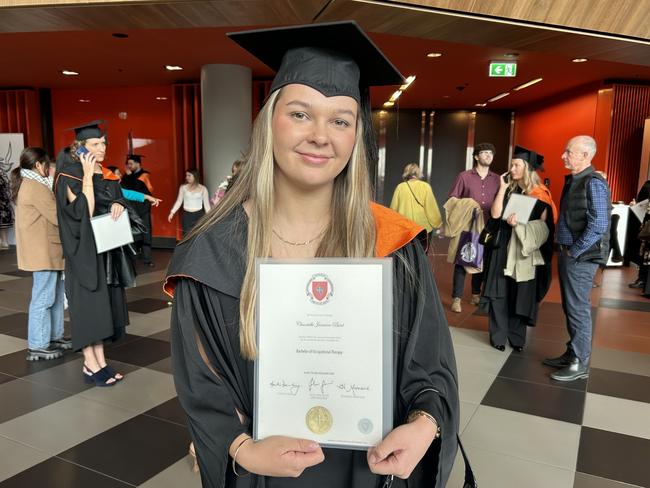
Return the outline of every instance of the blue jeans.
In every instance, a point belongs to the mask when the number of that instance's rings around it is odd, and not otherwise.
[[[60,339],[64,332],[64,284],[61,271],[35,271],[33,275],[33,281],[32,294],[29,308],[28,327],[28,347],[31,349],[48,347],[50,341]]]
[[[591,353],[592,341],[591,295],[595,273],[599,264],[591,262],[580,262],[561,251],[558,263],[558,267],[563,310],[566,317],[567,328],[570,338],[567,347],[582,363],[588,363]]]

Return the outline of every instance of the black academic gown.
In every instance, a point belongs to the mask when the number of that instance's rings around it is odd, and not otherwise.
[[[232,214],[203,233],[177,247],[169,268],[166,289],[175,288],[171,332],[173,374],[179,399],[187,414],[190,433],[196,450],[204,488],[299,488],[379,488],[386,478],[369,472],[365,451],[325,449],[325,462],[305,470],[299,478],[277,478],[252,475],[238,478],[232,471],[228,450],[233,440],[243,432],[251,433],[254,395],[254,362],[241,358],[238,333],[239,325],[239,295],[245,270],[247,217],[242,207],[238,207]],[[441,425],[442,437],[434,442],[407,482],[396,478],[392,487],[444,487],[448,478],[457,452],[459,405],[456,365],[449,330],[433,276],[421,246],[414,239],[392,254],[394,270],[394,332],[395,426],[403,424],[410,409],[421,409],[431,413]],[[210,367],[202,358],[196,345],[199,337]],[[242,426],[235,410],[243,414],[247,420]],[[406,266],[420,279],[416,285]]]
[[[72,345],[75,350],[104,341],[115,341],[123,335],[125,326],[129,324],[128,313],[124,286],[132,285],[135,277],[132,264],[123,247],[97,255],[88,208],[88,202],[82,191],[82,168],[79,162],[70,162],[62,166],[57,173],[55,191],[59,229],[65,261],[65,286],[72,329]],[[125,205],[118,180],[104,179],[103,174],[94,174],[93,179],[95,202],[94,216],[110,212],[111,205],[116,202]],[[69,187],[77,197],[72,203],[68,202],[67,193]]]
[[[499,221],[500,228],[499,247],[486,252],[484,256],[484,287],[482,296],[483,301],[489,302],[493,299],[500,299],[505,298],[509,304],[512,304],[512,312],[521,318],[523,325],[535,327],[540,303],[544,298],[550,287],[552,276],[552,264],[555,226],[553,220],[553,214],[550,205],[538,199],[533,209],[529,220],[539,220],[543,212],[547,209],[546,223],[549,228],[549,237],[540,249],[545,265],[535,266],[535,279],[524,282],[516,282],[512,278],[504,276],[507,260],[507,249],[512,233],[512,227],[503,220]],[[509,195],[504,198],[503,208],[505,209]]]

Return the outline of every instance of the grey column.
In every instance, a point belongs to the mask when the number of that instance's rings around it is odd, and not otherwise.
[[[252,74],[250,68],[238,65],[220,64],[204,65],[201,70],[202,135],[203,165],[204,183],[212,196],[220,182],[230,173],[232,163],[248,149],[252,123],[251,117],[252,109],[251,99],[252,95]]]

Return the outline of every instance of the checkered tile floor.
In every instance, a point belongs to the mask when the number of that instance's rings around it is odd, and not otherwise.
[[[625,286],[633,278],[631,270],[611,269],[605,272],[601,287],[594,289],[595,325],[594,349],[590,379],[570,384],[557,384],[547,377],[551,370],[541,365],[541,358],[562,353],[566,336],[556,280],[542,308],[539,327],[530,330],[528,345],[522,353],[496,351],[487,343],[487,319],[465,302],[461,314],[448,313],[459,368],[462,436],[482,488],[597,488],[650,487],[650,303]],[[51,362],[26,363],[26,315],[31,289],[31,275],[16,271],[14,251],[0,251],[0,488],[17,487],[180,487],[200,487],[199,475],[192,474],[187,454],[189,440],[184,417],[175,394],[169,359],[169,308],[159,286],[171,253],[155,252],[156,268],[140,269],[139,287],[128,291],[131,321],[126,338],[106,350],[111,362],[127,373],[126,380],[111,388],[93,388],[84,384],[81,377],[82,356],[73,353]],[[440,256],[433,265],[446,308],[450,306],[451,268]],[[456,466],[448,487],[461,487],[461,465]]]

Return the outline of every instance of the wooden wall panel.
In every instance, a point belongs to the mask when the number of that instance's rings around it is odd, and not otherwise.
[[[25,146],[42,146],[42,137],[39,104],[37,91],[32,90],[20,89],[18,90],[0,90],[0,133],[24,133],[25,142]]]
[[[607,164],[607,172],[614,202],[618,200],[628,201],[636,194],[639,175],[639,164],[642,150],[644,121],[650,114],[650,86],[622,85],[616,84],[614,89],[609,158]]]

